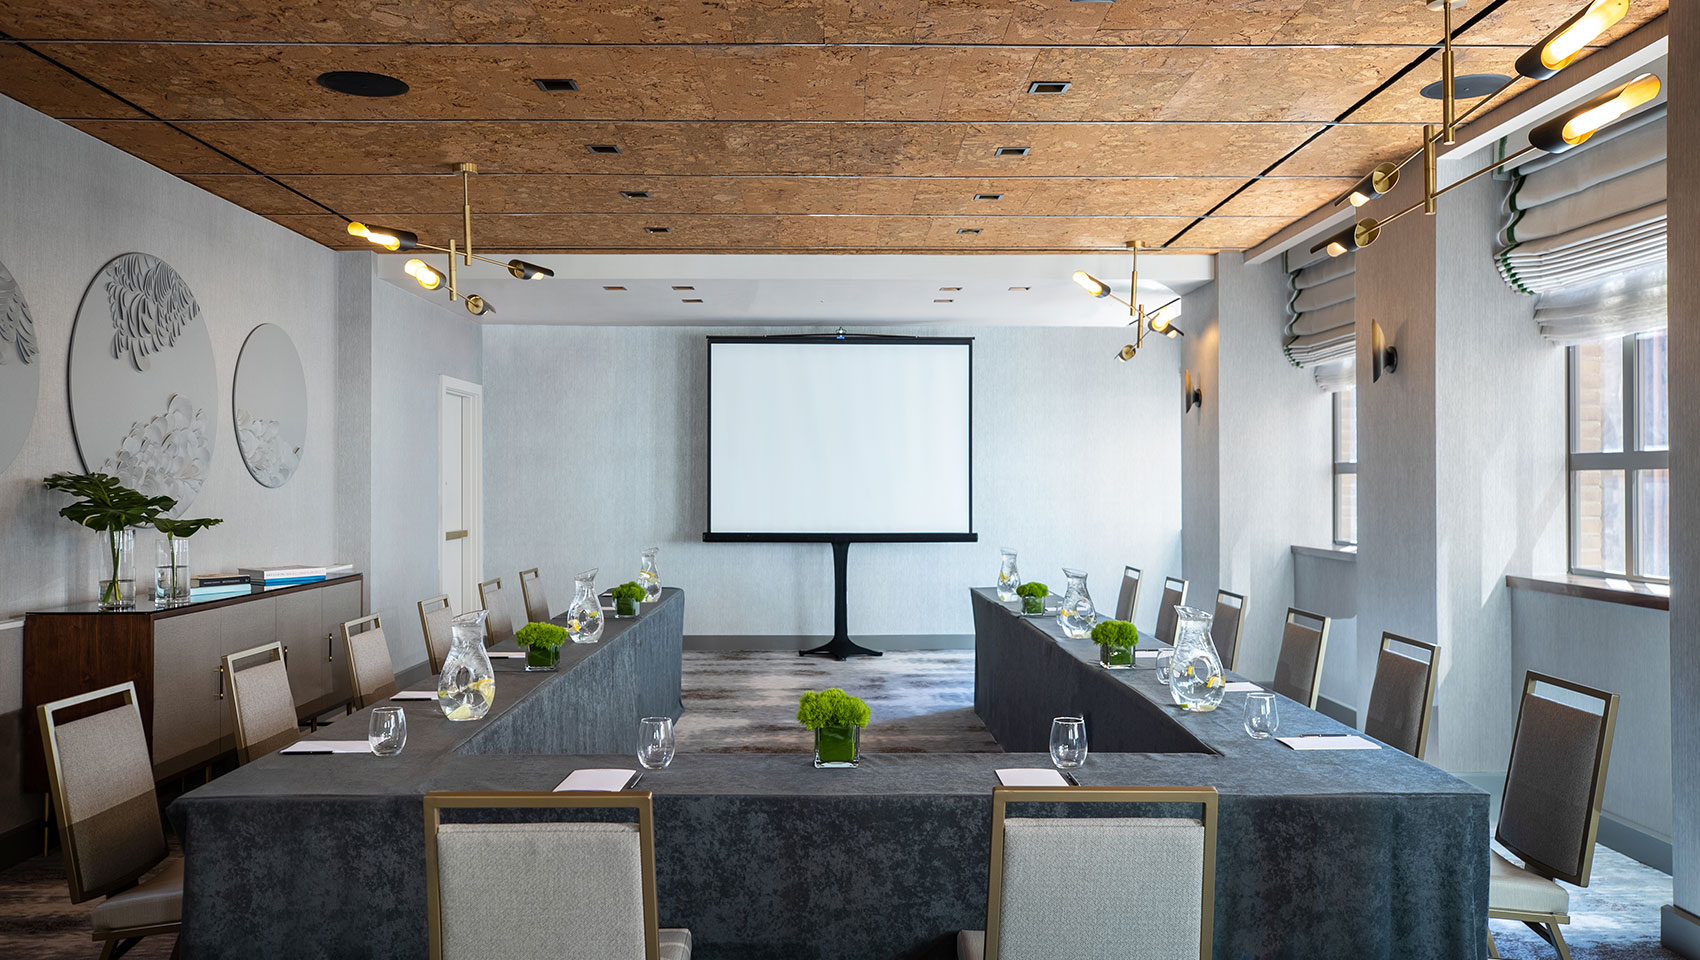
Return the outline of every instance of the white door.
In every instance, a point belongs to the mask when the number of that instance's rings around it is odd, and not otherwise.
[[[481,388],[477,385],[442,376],[440,398],[440,522],[440,586],[457,614],[480,607],[475,586],[481,579]]]

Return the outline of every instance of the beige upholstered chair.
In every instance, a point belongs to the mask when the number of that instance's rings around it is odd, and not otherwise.
[[[1495,851],[1491,854],[1488,917],[1521,921],[1553,945],[1563,960],[1571,956],[1559,926],[1568,923],[1568,893],[1556,880],[1583,887],[1588,885],[1619,700],[1614,694],[1529,671],[1525,678],[1495,839],[1525,864],[1520,869]],[[1557,689],[1557,698],[1537,691],[1541,683]],[[1489,933],[1489,956],[1499,956]]]
[[[1434,645],[1384,632],[1364,728],[1366,734],[1420,759],[1425,756],[1433,697],[1438,667],[1438,648]],[[1407,650],[1394,649],[1400,644]]]
[[[432,675],[440,673],[452,644],[452,627],[453,615],[448,595],[442,595],[421,601],[417,604]]]
[[[539,567],[520,571],[519,575],[523,604],[528,622],[547,622],[552,617],[545,587],[540,575]]]
[[[355,708],[361,709],[395,694],[398,688],[380,616],[375,614],[343,623],[342,630],[350,674]]]
[[[1188,580],[1171,577],[1167,577],[1164,582],[1164,586],[1154,633],[1155,638],[1169,644],[1173,644],[1176,625],[1178,618],[1174,608],[1185,605],[1188,586]]]
[[[583,960],[629,960],[641,950],[646,960],[690,960],[691,938],[689,929],[658,929],[652,796],[649,792],[589,793],[429,793],[424,798],[430,960],[467,960],[497,957],[571,956]],[[444,823],[445,809],[623,809],[634,811],[637,823],[597,822]],[[549,909],[533,910],[523,897],[515,900],[514,890],[549,891]]]
[[[1245,614],[1246,598],[1242,595],[1218,589],[1211,629],[1213,641],[1224,666],[1228,671],[1236,671]]]
[[[223,658],[224,673],[228,679],[235,727],[239,763],[246,764],[292,743],[300,737],[299,723],[289,682],[282,643],[274,642],[228,655]],[[237,663],[264,656],[264,660],[239,669]]]
[[[989,895],[986,930],[958,932],[957,960],[1126,960],[1211,960],[1218,798],[1215,788],[1127,787],[1012,788],[999,786],[993,792]],[[1177,818],[1127,817],[1108,819],[1057,817],[1035,819],[1006,816],[1008,804],[1187,804]],[[1079,897],[1083,886],[1116,893],[1115,909],[1085,909]]]
[[[1272,690],[1312,708],[1316,708],[1330,622],[1329,618],[1289,607],[1287,612],[1281,647],[1272,684]]]
[[[486,639],[486,646],[492,646],[514,639],[514,628],[512,623],[510,609],[504,593],[500,577],[479,583],[480,602],[488,613],[485,621]]]
[[[1137,568],[1126,566],[1116,606],[1116,619],[1132,623],[1137,613],[1142,572]]]
[[[102,959],[118,956],[144,936],[179,932],[181,918],[183,862],[175,859],[146,879],[141,878],[166,859],[167,851],[148,749],[133,683],[129,682],[37,706],[52,801],[55,807],[72,903],[107,897],[92,910],[93,939],[102,942]],[[86,705],[116,697],[123,698],[120,704],[95,713]],[[62,722],[62,712],[79,718]]]

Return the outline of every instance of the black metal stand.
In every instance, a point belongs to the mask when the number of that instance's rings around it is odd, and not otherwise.
[[[847,553],[851,541],[845,540],[832,540],[835,580],[835,627],[832,639],[827,643],[812,649],[799,651],[800,656],[818,655],[829,656],[842,662],[852,656],[881,656],[882,652],[863,647],[851,641],[847,634]]]

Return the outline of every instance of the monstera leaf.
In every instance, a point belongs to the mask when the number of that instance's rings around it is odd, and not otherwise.
[[[115,477],[103,473],[82,474],[61,473],[45,478],[44,484],[50,489],[80,497],[79,501],[60,509],[60,515],[86,527],[99,531],[113,531],[153,522],[159,516],[175,507],[176,501],[168,497],[149,497],[122,485]]]
[[[33,323],[27,304],[15,279],[4,265],[0,263],[0,340],[10,344],[21,361],[26,364],[32,363],[37,353]],[[8,363],[8,350],[0,347],[0,364]]]
[[[221,518],[174,519],[162,516],[154,519],[152,523],[155,528],[169,537],[178,538],[184,538],[189,537],[208,527],[223,523]]]
[[[145,254],[133,253],[117,257],[108,267],[107,291],[114,329],[110,354],[118,360],[127,357],[137,371],[147,371],[150,367],[149,356],[173,346],[184,328],[199,316],[198,304],[184,279],[165,262]]]

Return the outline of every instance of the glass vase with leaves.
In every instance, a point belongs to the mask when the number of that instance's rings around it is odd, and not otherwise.
[[[116,477],[101,473],[78,474],[58,473],[44,479],[46,488],[81,498],[58,511],[61,516],[102,534],[111,574],[100,581],[99,605],[104,609],[126,609],[134,606],[133,528],[151,523],[177,505],[171,497],[150,497],[122,485]]]
[[[165,540],[159,544],[159,554],[156,559],[155,588],[155,600],[167,604],[187,603],[191,598],[191,586],[188,555],[188,538],[206,528],[221,523],[222,519],[214,518],[176,519],[160,516],[151,521],[156,530],[165,534]]]

